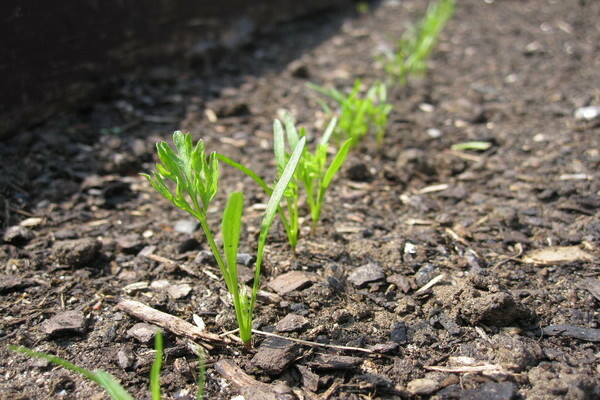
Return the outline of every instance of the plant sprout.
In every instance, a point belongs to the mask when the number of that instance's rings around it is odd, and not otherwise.
[[[389,52],[385,54],[384,68],[387,73],[394,78],[399,85],[404,85],[410,76],[416,74],[422,74],[427,69],[426,61],[434,47],[441,31],[447,22],[452,17],[454,10],[455,0],[440,0],[430,3],[425,15],[418,24],[410,26],[398,42],[395,53]]]
[[[339,122],[333,134],[333,140],[337,145],[349,139],[353,139],[353,144],[357,143],[361,140],[372,130],[375,132],[377,144],[381,145],[386,129],[388,116],[391,111],[391,106],[387,101],[387,90],[385,84],[376,81],[368,90],[365,96],[360,96],[361,80],[356,80],[351,91],[346,95],[335,89],[328,89],[312,83],[307,83],[307,86],[321,94],[327,96],[335,102],[338,108],[338,118]],[[323,101],[319,101],[321,106],[327,114],[332,115],[334,114],[328,105]]]
[[[344,162],[349,151],[354,142],[354,139],[347,139],[337,151],[329,165],[327,164],[329,141],[335,129],[337,123],[337,119],[333,118],[328,125],[320,141],[317,145],[315,151],[312,153],[305,149],[301,156],[297,170],[295,175],[302,184],[305,192],[311,218],[311,234],[315,234],[326,192],[331,181]],[[285,140],[281,124],[277,124],[275,132],[275,141],[280,143],[274,147],[280,152],[279,159],[284,160],[289,156],[285,151]],[[294,122],[290,114],[286,113],[284,117],[285,129],[288,140],[288,144],[291,148],[294,138],[298,136]],[[299,132],[300,137],[305,137],[306,133],[303,127]]]
[[[11,345],[7,347],[13,351],[36,358],[46,360],[51,363],[62,367],[79,374],[103,388],[112,400],[134,400],[133,396],[130,395],[112,375],[104,371],[100,370],[89,371],[61,358],[46,353],[38,352],[22,346],[13,346]],[[161,331],[157,331],[155,338],[155,355],[150,374],[150,391],[152,400],[161,400],[161,392],[159,379],[162,362],[163,344]],[[199,374],[198,383],[197,400],[202,400],[205,375],[204,364],[204,359],[200,355],[199,364]]]
[[[298,182],[302,183],[305,192],[311,218],[311,234],[315,234],[326,192],[331,181],[344,162],[353,143],[353,139],[347,139],[335,154],[331,162],[327,165],[329,142],[337,124],[337,119],[333,118],[328,125],[313,154],[306,149],[302,153],[294,177],[284,195],[287,214],[281,206],[278,211],[287,234],[292,251],[295,252],[299,229],[299,203]],[[279,172],[290,158],[290,154],[286,148],[286,141],[289,149],[294,148],[295,144],[306,136],[305,128],[296,129],[294,121],[289,113],[285,113],[283,126],[279,120],[275,120],[273,125],[274,133],[274,157]],[[267,195],[271,195],[271,189],[259,176],[248,168],[218,153],[217,158],[227,164],[239,170],[251,178],[264,190]]]
[[[193,147],[190,135],[178,131],[172,136],[177,155],[166,142],[157,143],[158,156],[162,164],[157,164],[153,175],[142,174],[159,193],[177,207],[189,213],[199,221],[228,290],[232,297],[241,340],[249,350],[252,346],[251,340],[252,319],[259,283],[260,272],[264,248],[270,226],[286,189],[293,176],[304,147],[305,139],[299,140],[292,155],[283,169],[279,179],[271,194],[262,220],[256,253],[252,291],[248,293],[246,287],[238,282],[237,261],[237,252],[239,241],[244,198],[242,192],[234,192],[229,195],[223,213],[221,227],[223,254],[220,250],[208,225],[206,214],[210,203],[217,191],[218,179],[218,159],[214,152],[207,158],[204,153],[204,145],[201,140]],[[171,192],[164,181],[169,180],[175,183],[175,190]]]

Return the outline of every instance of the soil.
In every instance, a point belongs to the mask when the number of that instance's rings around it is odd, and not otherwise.
[[[599,289],[600,122],[575,117],[577,108],[600,105],[600,2],[461,0],[433,55],[427,75],[389,93],[393,108],[383,147],[366,141],[351,154],[329,192],[315,237],[303,228],[296,258],[291,255],[280,223],[274,225],[265,257],[255,329],[303,340],[370,349],[372,353],[304,345],[256,334],[254,350],[246,351],[235,341],[206,351],[206,399],[229,399],[242,391],[246,398],[353,399],[369,398],[506,399],[600,399]],[[244,163],[268,179],[274,178],[270,124],[280,109],[288,109],[311,134],[318,135],[327,119],[318,106],[319,96],[304,86],[308,81],[345,90],[358,77],[368,84],[384,75],[374,58],[423,11],[424,1],[386,1],[364,14],[351,12],[321,15],[289,23],[233,52],[211,52],[210,57],[183,65],[172,64],[121,78],[114,93],[91,106],[60,115],[1,144],[2,277],[0,285],[1,341],[55,354],[87,369],[103,369],[119,379],[135,398],[148,398],[147,378],[153,358],[152,331],[117,306],[120,299],[132,299],[192,323],[200,317],[213,334],[235,329],[230,303],[201,233],[189,216],[166,203],[137,173],[153,169],[154,144],[179,128],[205,140],[206,146]],[[0,347],[0,397],[4,399],[104,399],[102,389],[63,369],[9,351]],[[166,356],[161,378],[165,399],[195,399],[197,359],[187,338],[165,331]],[[248,179],[223,165],[221,184],[209,221],[216,229],[226,193],[241,189],[246,193],[242,253],[253,254],[265,195]],[[240,389],[221,368],[228,365],[254,377],[256,382]],[[453,144],[473,140],[488,141],[493,147],[483,152],[450,150]]]

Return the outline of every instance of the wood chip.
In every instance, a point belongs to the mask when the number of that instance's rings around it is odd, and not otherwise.
[[[592,261],[596,258],[594,256],[584,251],[577,246],[557,246],[534,250],[525,255],[522,259],[523,262],[539,265],[551,265],[561,263],[566,263],[576,261]]]
[[[117,308],[136,318],[156,325],[178,335],[187,337],[193,340],[198,340],[218,345],[224,345],[230,341],[217,335],[203,330],[196,326],[182,319],[155,309],[148,306],[140,302],[132,300],[122,299],[117,303]]]
[[[269,385],[258,381],[246,373],[232,361],[227,359],[222,359],[215,364],[215,370],[236,389],[239,390],[245,400],[291,400],[297,398],[289,387],[282,383],[273,385]]]

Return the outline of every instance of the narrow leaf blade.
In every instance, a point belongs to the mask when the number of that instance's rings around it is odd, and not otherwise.
[[[237,258],[237,252],[239,241],[241,226],[241,221],[243,209],[243,194],[240,192],[234,192],[229,195],[223,215],[221,228],[224,251],[229,269],[235,269]]]
[[[340,148],[336,155],[329,166],[324,176],[321,186],[323,188],[327,188],[329,184],[337,172],[343,164],[345,160],[349,150],[353,144],[353,139],[348,139]]]

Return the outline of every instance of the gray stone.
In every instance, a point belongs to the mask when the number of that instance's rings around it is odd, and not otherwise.
[[[58,313],[49,319],[43,322],[41,326],[42,331],[49,336],[57,336],[65,334],[81,334],[85,333],[87,323],[86,319],[81,311],[72,310]]]
[[[194,219],[185,219],[183,220],[179,220],[175,221],[173,228],[176,232],[178,232],[191,235],[195,232],[198,227],[199,222]]]
[[[355,269],[349,274],[348,279],[352,284],[359,287],[371,282],[374,282],[385,278],[384,272],[378,264],[373,263],[369,263]]]
[[[134,254],[139,252],[143,247],[144,243],[140,236],[136,234],[128,234],[130,235],[119,236],[116,240],[117,245],[122,252],[128,254]]]
[[[125,370],[126,370],[132,367],[135,359],[134,355],[128,350],[124,349],[122,349],[118,351],[117,356],[117,362],[120,367]]]
[[[101,247],[102,246],[100,242],[94,239],[88,238],[83,239],[69,240],[56,242],[53,247],[53,257],[60,263],[72,266],[83,266],[96,258]]]
[[[186,297],[192,291],[192,287],[188,284],[175,284],[173,285],[169,285],[166,289],[167,292],[169,296],[170,296],[174,299],[178,299]]]
[[[277,375],[284,371],[287,366],[298,357],[300,349],[299,345],[293,342],[279,338],[269,337],[260,346],[252,359],[252,363],[262,369],[268,374],[273,375]]]
[[[307,328],[310,324],[308,319],[302,316],[295,314],[290,313],[277,323],[276,330],[280,332],[288,332],[299,331]]]
[[[427,395],[431,394],[436,391],[441,387],[438,382],[432,379],[426,378],[419,378],[421,379],[416,379],[408,383],[406,389],[410,394],[415,395]]]
[[[137,340],[142,343],[146,344],[150,344],[154,338],[155,334],[160,329],[154,325],[146,323],[137,323],[127,331],[127,335]]]
[[[370,346],[369,349],[370,350],[376,353],[381,354],[386,354],[391,353],[398,349],[398,343],[394,342],[384,342],[386,343],[381,343]]]
[[[237,256],[236,261],[237,263],[246,267],[250,267],[254,261],[254,257],[248,254],[242,253],[238,253]]]

